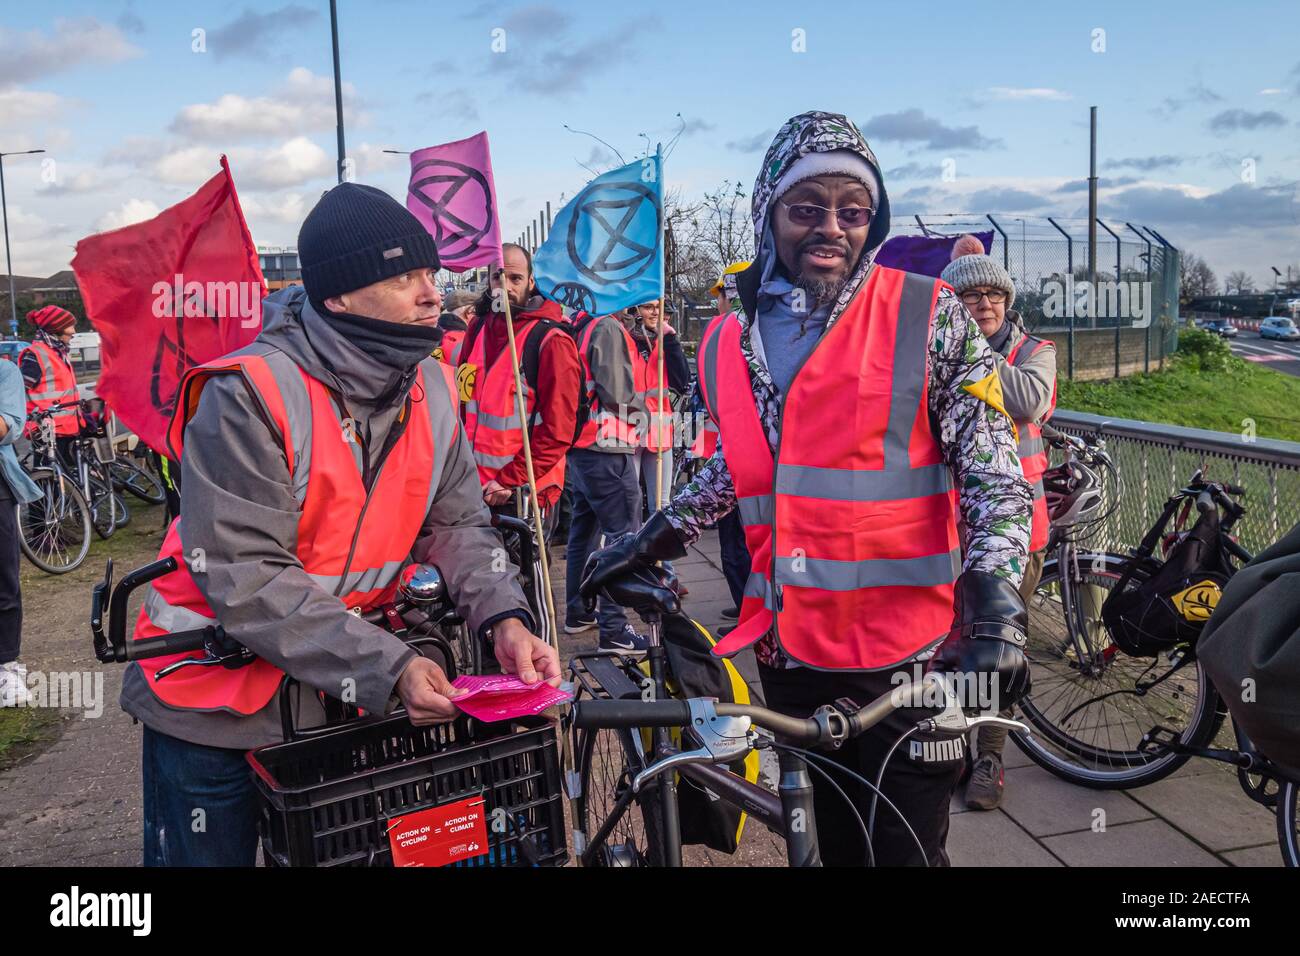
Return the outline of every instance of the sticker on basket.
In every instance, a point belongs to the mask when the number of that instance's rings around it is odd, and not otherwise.
[[[484,796],[478,795],[463,800],[390,819],[387,831],[395,867],[433,867],[442,866],[489,853]]]
[[[454,698],[453,703],[470,716],[482,721],[490,722],[506,720],[523,716],[535,716],[550,706],[572,700],[572,695],[543,682],[532,686],[524,685],[524,690],[493,692],[479,691],[475,694]]]

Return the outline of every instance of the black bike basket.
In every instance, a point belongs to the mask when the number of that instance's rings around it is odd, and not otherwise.
[[[1129,589],[1133,568],[1139,564],[1142,557],[1150,555],[1178,505],[1178,501],[1172,501],[1138,549],[1138,559],[1132,562],[1103,604],[1101,610],[1102,619],[1111,637],[1119,648],[1129,655],[1152,657],[1181,644],[1194,645],[1215,607],[1232,570],[1223,551],[1219,515],[1216,509],[1207,510],[1170,551],[1166,559],[1147,580]]]
[[[481,795],[487,821],[488,852],[452,863],[456,866],[557,866],[567,861],[560,773],[554,724],[542,718],[487,724],[462,716],[447,724],[414,728],[404,714],[376,721],[362,721],[325,734],[261,748],[247,754],[262,801],[261,841],[268,866],[393,865],[388,832],[392,819]]]

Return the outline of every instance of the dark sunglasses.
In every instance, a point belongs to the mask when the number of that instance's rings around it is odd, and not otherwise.
[[[781,204],[786,207],[789,220],[796,225],[806,227],[816,226],[823,223],[827,215],[833,213],[839,226],[845,229],[860,228],[868,225],[874,213],[874,209],[870,207],[850,206],[833,209],[810,203],[788,203],[782,200]]]

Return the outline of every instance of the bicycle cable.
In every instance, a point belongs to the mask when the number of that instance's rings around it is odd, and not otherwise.
[[[915,844],[926,867],[930,865],[925,850],[910,823],[893,802],[881,792],[879,788],[857,772],[822,755],[811,751],[782,745],[803,756],[825,764],[832,769],[838,769],[853,778],[873,792],[873,803],[877,796],[891,809],[902,823]],[[871,839],[871,830],[869,824],[866,838]]]
[[[867,866],[874,868],[875,862],[873,845],[866,826],[854,802],[837,782],[830,776],[829,772],[813,763],[808,763],[809,768],[821,775],[836,791],[848,806],[856,821],[864,841]],[[808,753],[797,748],[787,745],[769,742],[770,749],[801,753]]]
[[[868,833],[874,836],[874,825],[877,802],[876,795],[882,795],[879,788],[883,785],[883,777],[888,764],[900,745],[908,738],[917,732],[918,727],[914,726],[897,738],[882,761],[873,787],[874,793],[872,799],[868,817]]]

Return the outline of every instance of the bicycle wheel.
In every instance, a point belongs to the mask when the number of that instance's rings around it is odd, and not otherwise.
[[[93,468],[89,480],[89,490],[92,525],[96,534],[102,539],[110,538],[118,526],[117,496],[112,490],[111,481],[105,482]]]
[[[1278,837],[1284,863],[1287,868],[1300,868],[1300,784],[1290,781],[1284,781],[1279,794],[1276,811]]]
[[[151,504],[163,504],[166,499],[166,494],[160,479],[133,462],[120,458],[114,460],[109,467],[112,475],[114,485],[117,489],[129,492],[137,498]]]
[[[47,573],[60,574],[73,570],[81,564],[88,552],[91,539],[91,525],[90,508],[73,482],[52,469],[37,469],[29,474],[42,493],[35,501],[17,507],[20,549],[34,565]]]
[[[124,496],[115,492],[113,496],[116,518],[115,527],[118,529],[125,527],[130,523],[131,517],[130,511]]]
[[[1078,554],[1079,582],[1061,581],[1056,559],[1046,561],[1042,578],[1030,604],[1030,630],[1026,651],[1031,667],[1031,692],[1018,704],[1033,734],[1011,734],[1017,745],[1031,760],[1062,779],[1093,789],[1122,789],[1149,784],[1172,773],[1190,758],[1163,745],[1143,741],[1157,727],[1170,731],[1184,746],[1206,746],[1221,725],[1217,694],[1194,656],[1194,648],[1178,647],[1155,658],[1131,657],[1113,643],[1100,616],[1101,605],[1122,576],[1127,557],[1099,552]],[[1127,587],[1138,587],[1150,574],[1139,568]]]
[[[579,824],[588,841],[592,841],[611,816],[618,800],[631,786],[632,777],[645,766],[644,750],[638,732],[622,729],[593,728],[582,732],[578,745],[581,791],[578,802]],[[615,867],[663,866],[664,860],[658,788],[648,788],[632,800],[593,855],[592,865]]]

